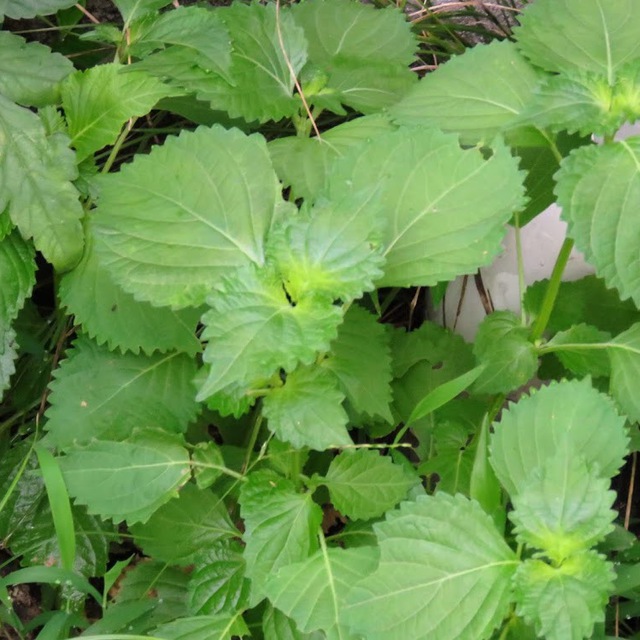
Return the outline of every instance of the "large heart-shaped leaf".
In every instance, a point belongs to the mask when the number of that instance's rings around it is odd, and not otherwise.
[[[345,193],[360,191],[373,183],[379,184],[381,204],[388,222],[384,237],[386,262],[385,273],[377,285],[392,286],[429,286],[476,270],[489,262],[500,252],[505,223],[524,204],[522,179],[515,160],[505,146],[498,145],[487,160],[478,149],[461,150],[456,136],[433,129],[401,128],[356,148],[335,164],[329,183],[329,193],[332,198],[343,197]]]
[[[101,262],[121,286],[137,298],[161,305],[179,307],[203,304],[212,286],[232,267],[252,262],[262,264],[264,260],[264,237],[270,226],[275,207],[280,200],[280,187],[270,162],[264,139],[258,135],[247,137],[236,129],[228,131],[218,126],[182,133],[179,137],[170,139],[147,156],[139,156],[118,173],[105,176],[100,185],[100,201],[95,217],[96,248]]]

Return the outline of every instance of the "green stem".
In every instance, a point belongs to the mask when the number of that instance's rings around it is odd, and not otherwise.
[[[531,333],[531,340],[534,342],[541,338],[547,326],[556,301],[565,268],[574,245],[574,241],[567,237],[564,241],[557,258],[545,294],[539,314],[534,323]]]
[[[250,464],[254,448],[261,428],[262,422],[261,403],[258,403],[255,408],[256,416],[247,444],[246,456],[241,471],[242,475],[246,475],[248,469]]]
[[[524,263],[522,248],[521,235],[520,218],[519,213],[515,213],[515,237],[516,251],[518,274],[519,292],[520,312],[522,325],[526,325],[526,317],[524,301],[525,284]]]
[[[131,130],[136,119],[132,118],[128,122],[123,128],[110,153],[101,171],[103,173],[108,173],[112,166],[123,144]]]

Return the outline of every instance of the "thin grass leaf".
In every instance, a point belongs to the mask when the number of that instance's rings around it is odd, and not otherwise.
[[[74,588],[83,593],[90,595],[99,603],[102,599],[99,593],[86,579],[72,571],[59,567],[37,566],[39,567],[29,567],[17,570],[11,573],[0,580],[0,588],[15,584],[34,583],[41,583],[57,585],[65,584]]]
[[[72,571],[76,553],[76,545],[75,530],[69,497],[61,470],[56,460],[48,450],[38,445],[35,449],[45,485],[58,541],[62,566],[65,570]]]

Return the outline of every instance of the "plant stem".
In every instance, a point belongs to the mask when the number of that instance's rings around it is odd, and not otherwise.
[[[564,271],[574,244],[572,239],[567,237],[564,241],[557,258],[548,284],[539,314],[534,323],[531,333],[531,340],[534,342],[541,338],[546,328],[555,304]]]
[[[245,475],[249,467],[250,462],[262,423],[261,402],[256,405],[256,417],[247,443],[246,456],[241,470],[241,474]]]
[[[526,316],[524,304],[525,281],[524,266],[521,237],[521,230],[519,213],[515,213],[515,235],[516,253],[518,274],[519,294],[520,312],[522,325],[526,325]]]
[[[108,173],[112,166],[126,138],[131,130],[136,119],[132,117],[123,128],[110,153],[101,171],[103,173]]]

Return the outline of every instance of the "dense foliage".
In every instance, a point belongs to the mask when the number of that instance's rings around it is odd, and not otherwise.
[[[114,0],[123,23],[96,25],[55,50],[6,29],[0,35],[0,533],[6,560],[0,584],[0,621],[22,638],[35,630],[41,640],[83,638],[419,640],[636,637],[630,619],[640,607],[640,567],[627,486],[616,477],[638,448],[640,345],[640,138],[613,139],[621,124],[640,118],[640,5],[634,0],[535,0],[522,14],[511,38],[478,45],[419,79],[413,70],[419,41],[403,11],[344,0],[178,7],[165,0]],[[383,322],[405,289],[429,287],[436,302],[447,282],[488,265],[498,256],[507,224],[519,230],[557,198],[570,229],[550,279],[522,292],[522,314],[496,310],[483,320],[473,345],[428,320],[416,328]],[[11,21],[43,14],[73,32],[81,15],[71,0],[3,0],[0,10]],[[560,281],[574,241],[598,274],[570,284]],[[22,584],[39,584],[40,615],[22,621],[11,599]]]

